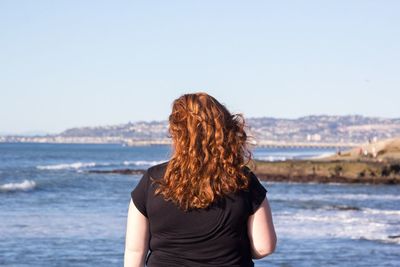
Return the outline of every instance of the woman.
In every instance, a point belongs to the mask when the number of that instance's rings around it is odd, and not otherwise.
[[[184,266],[254,266],[252,259],[260,259],[274,252],[277,240],[269,204],[266,195],[266,190],[251,170],[246,165],[251,161],[251,154],[246,145],[247,138],[244,121],[241,114],[231,115],[229,111],[213,97],[205,93],[184,94],[174,101],[172,111],[169,117],[169,132],[172,139],[173,154],[169,161],[148,168],[131,194],[131,200],[128,213],[124,262],[126,267],[149,266],[165,267]]]

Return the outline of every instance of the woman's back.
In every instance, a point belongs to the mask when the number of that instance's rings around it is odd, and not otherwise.
[[[255,211],[265,198],[267,190],[261,185],[253,173],[248,170],[249,180],[249,190],[237,192],[220,199],[205,209],[197,209],[186,212],[182,210],[170,201],[165,201],[162,196],[154,194],[156,185],[152,183],[150,177],[157,179],[163,179],[168,162],[151,167],[147,170],[136,187],[131,194],[132,200],[136,207],[149,221],[150,238],[149,243],[150,254],[147,259],[147,266],[253,266],[250,243],[247,231],[247,221],[249,217]]]
[[[172,140],[172,155],[168,162],[154,166],[148,169],[133,192],[128,214],[125,260],[125,267],[143,266],[149,249],[151,254],[147,257],[147,266],[253,266],[252,258],[262,258],[274,250],[276,239],[265,189],[247,166],[251,159],[244,119],[241,114],[231,114],[224,105],[206,93],[184,94],[174,101],[169,120],[168,131]]]

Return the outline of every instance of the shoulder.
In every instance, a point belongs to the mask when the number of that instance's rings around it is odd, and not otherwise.
[[[136,190],[146,191],[149,189],[149,185],[155,180],[162,179],[164,176],[168,162],[169,161],[154,165],[148,168],[143,171],[143,174],[138,183],[137,182]]]
[[[242,169],[244,174],[245,174],[248,179],[250,183],[253,183],[255,179],[258,180],[257,176],[254,173],[248,166],[244,166]]]
[[[147,169],[146,172],[148,176],[154,179],[161,179],[164,177],[167,166],[169,162],[170,161],[168,161],[155,165],[152,166]]]
[[[246,165],[242,167],[243,172],[246,174],[250,174],[252,172],[250,168]]]

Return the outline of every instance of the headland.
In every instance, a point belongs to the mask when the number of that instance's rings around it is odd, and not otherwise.
[[[372,142],[362,146],[356,147],[346,151],[338,151],[336,154],[328,156],[303,160],[267,161],[254,160],[254,172],[261,180],[268,181],[297,182],[345,183],[361,183],[384,184],[400,184],[400,138],[392,138],[376,142]]]

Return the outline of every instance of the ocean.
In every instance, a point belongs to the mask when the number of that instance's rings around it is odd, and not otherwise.
[[[131,175],[88,173],[87,170],[129,168],[144,169],[167,160],[171,152],[168,146],[151,146],[129,147],[117,145],[83,144],[60,144],[0,143],[0,266],[94,266],[99,267],[122,266],[127,209],[130,199],[130,192],[140,179],[141,175]],[[400,266],[400,238],[392,238],[400,234],[400,185],[291,183],[262,181],[266,187],[278,240],[276,251],[268,257],[254,262],[257,267],[275,266]],[[311,157],[336,152],[328,149],[283,149],[257,148],[253,150],[254,158],[269,160]]]

